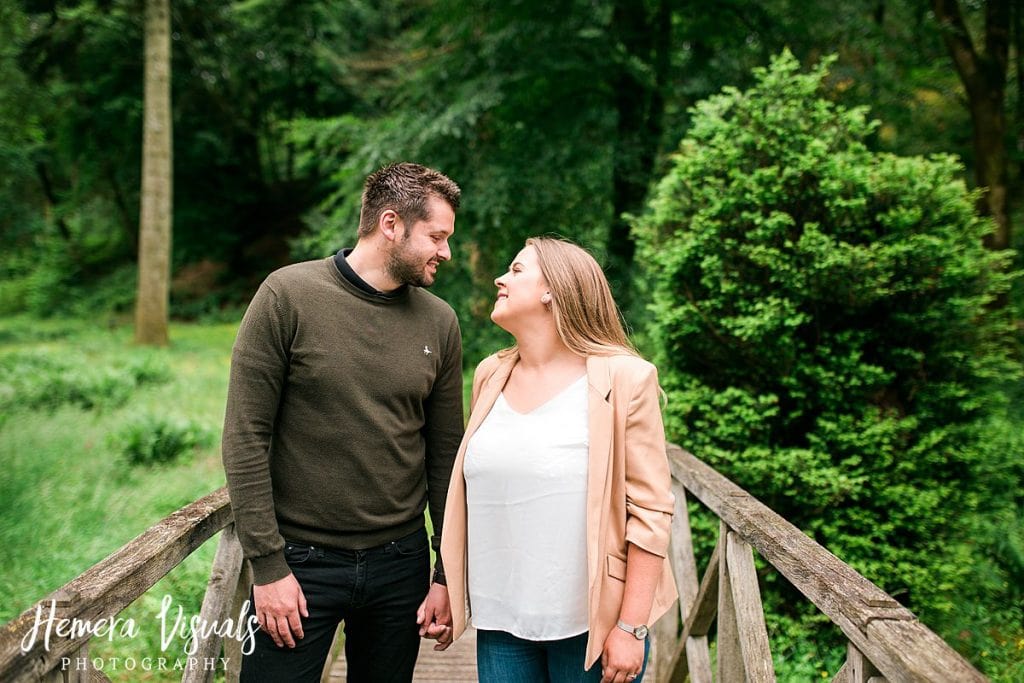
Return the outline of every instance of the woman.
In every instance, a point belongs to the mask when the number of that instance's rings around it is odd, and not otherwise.
[[[447,575],[455,639],[465,630],[468,612],[477,631],[480,681],[571,681],[636,682],[641,679],[648,651],[647,629],[671,604],[677,595],[666,556],[673,506],[655,368],[636,354],[627,339],[602,269],[586,251],[561,239],[530,238],[505,274],[496,279],[497,298],[490,318],[514,337],[516,345],[482,361],[474,376],[471,418],[453,470],[443,528],[442,556]]]

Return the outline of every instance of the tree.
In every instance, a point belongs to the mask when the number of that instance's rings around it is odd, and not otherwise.
[[[756,72],[757,84],[745,91],[729,88],[694,108],[693,125],[635,229],[650,297],[648,336],[667,396],[666,418],[669,437],[722,471],[870,578],[929,619],[952,606],[957,586],[964,586],[971,567],[964,520],[987,503],[993,482],[980,475],[987,468],[982,421],[998,400],[989,389],[994,378],[1021,378],[1021,369],[1009,352],[1012,332],[1006,312],[986,307],[1009,287],[1008,252],[986,250],[981,238],[993,230],[992,220],[978,216],[954,157],[905,157],[869,151],[866,141],[875,127],[862,108],[845,109],[824,98],[826,65],[801,75],[797,61],[787,53]]]
[[[408,159],[439,168],[462,185],[465,201],[456,223],[458,254],[435,289],[463,314],[467,360],[474,361],[506,343],[503,332],[486,322],[493,299],[493,281],[530,234],[559,233],[594,249],[603,259],[612,220],[613,152],[617,137],[617,116],[612,79],[619,71],[609,35],[613,6],[607,2],[595,3],[578,0],[530,0],[520,3],[497,3],[474,0],[447,0],[426,6],[391,32],[379,32],[382,41],[367,46],[365,54],[349,58],[353,65],[375,64],[378,70],[367,88],[366,116],[343,115],[295,127],[315,148],[319,163],[333,165],[336,191],[324,204],[301,253],[310,257],[344,245],[357,223],[360,186],[367,173],[387,162]]]
[[[138,290],[135,317],[135,337],[137,344],[166,345],[168,341],[168,325],[173,175],[172,146],[170,35],[170,13],[169,0],[146,0],[145,15],[145,94],[142,187],[139,240]]]
[[[978,208],[985,215],[992,216],[998,228],[984,240],[991,249],[1008,249],[1011,245],[1011,224],[1008,203],[1008,158],[1006,146],[1007,122],[1005,107],[1010,34],[1010,0],[985,0],[983,48],[979,51],[969,32],[958,0],[932,0],[933,11],[942,28],[942,37],[965,89],[973,128],[973,142],[975,154],[975,178],[978,186],[986,190],[978,199]]]
[[[617,117],[612,174],[612,214],[607,242],[609,246],[606,271],[619,305],[624,310],[631,310],[634,253],[635,249],[627,215],[639,212],[647,195],[662,142],[663,122],[672,40],[672,16],[669,0],[637,3],[631,0],[618,0],[614,5],[609,37],[616,43],[616,67],[611,85]]]

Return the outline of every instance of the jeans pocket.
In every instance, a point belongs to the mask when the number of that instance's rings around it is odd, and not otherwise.
[[[289,565],[300,565],[308,561],[314,555],[314,550],[313,546],[295,544],[286,542],[284,550],[285,559]]]
[[[429,549],[429,542],[425,532],[419,532],[393,542],[392,546],[397,554],[401,556],[413,556],[426,553]]]

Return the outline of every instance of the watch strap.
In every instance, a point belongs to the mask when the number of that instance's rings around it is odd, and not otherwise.
[[[617,620],[616,626],[620,629],[632,635],[639,640],[644,640],[648,633],[648,627],[645,625],[634,626],[627,624],[621,620]]]

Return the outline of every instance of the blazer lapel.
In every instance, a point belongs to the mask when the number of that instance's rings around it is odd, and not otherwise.
[[[479,427],[499,396],[517,359],[516,355],[501,362],[479,388],[465,433],[453,466],[453,475],[449,487],[442,536],[442,554],[449,581],[448,589],[452,607],[454,637],[459,637],[466,627],[468,615],[467,606],[466,567],[467,519],[465,481],[463,474],[463,468],[469,439]]]
[[[468,443],[469,437],[475,432],[492,408],[508,379],[513,368],[518,360],[518,355],[513,355],[501,361],[499,365],[481,387],[475,403],[472,407],[470,417],[465,432],[464,442]]]
[[[608,357],[592,356],[587,357],[589,447],[587,491],[587,527],[588,573],[591,589],[600,576],[601,560],[599,554],[601,529],[606,526],[607,507],[603,503],[610,468],[613,430],[613,407],[609,401],[611,385]]]

